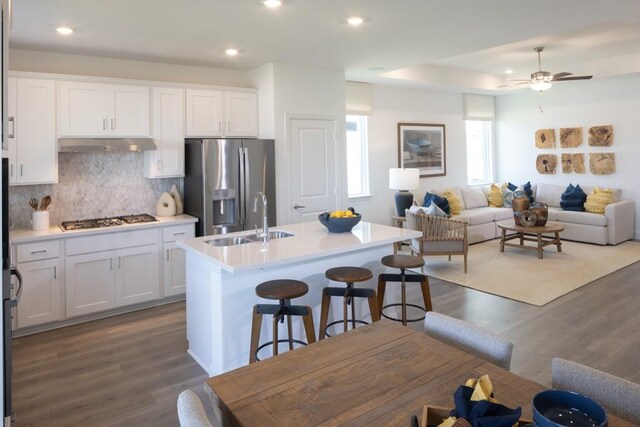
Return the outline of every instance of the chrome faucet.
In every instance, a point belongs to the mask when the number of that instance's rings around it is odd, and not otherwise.
[[[262,238],[265,243],[269,241],[268,219],[267,206],[267,197],[261,192],[257,192],[254,201],[254,205],[253,212],[257,212],[258,202],[259,198],[262,197],[263,213],[263,221]],[[256,235],[257,233],[257,225],[256,227]]]

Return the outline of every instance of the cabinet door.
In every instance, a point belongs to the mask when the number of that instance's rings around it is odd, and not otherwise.
[[[224,110],[225,122],[226,127],[225,132],[225,136],[242,137],[254,137],[258,135],[257,102],[257,94],[253,93],[235,92],[224,92],[224,102],[225,106]]]
[[[119,307],[155,299],[159,296],[159,254],[158,245],[154,244],[131,248],[122,249],[116,251],[117,274],[116,285],[116,306]]]
[[[15,165],[16,183],[21,184],[32,184],[53,183],[57,182],[57,145],[55,127],[55,81],[28,79],[16,79],[16,112],[14,122],[14,139],[16,150],[16,161]]]
[[[188,137],[214,137],[223,135],[222,116],[222,93],[218,91],[196,90],[187,89],[186,92],[186,133]]]
[[[120,85],[108,85],[108,110],[109,114],[108,133],[113,136],[146,137],[150,136],[150,124],[149,105],[150,101],[149,92],[149,88],[142,86]]]
[[[115,276],[114,251],[104,251],[95,253],[67,256],[65,265],[66,283],[66,311],[67,317],[75,316],[109,309],[115,307]]]
[[[107,86],[103,84],[79,82],[67,82],[63,81],[58,83],[58,133],[59,137],[72,136],[107,136],[108,117],[107,108]]]
[[[153,88],[153,136],[156,146],[156,150],[145,152],[145,176],[149,178],[179,177],[184,176],[184,101],[185,94],[183,89],[165,88]]]
[[[58,257],[52,259],[23,263],[18,263],[17,267],[22,276],[22,287],[21,294],[17,309],[17,324],[18,328],[23,328],[43,323],[61,320],[62,316],[61,309],[61,301],[60,286],[58,278],[60,261]]]
[[[186,290],[185,251],[178,247],[175,242],[166,242],[164,245],[164,259],[163,263],[164,267],[164,273],[163,277],[164,285],[163,289],[165,297],[180,294],[184,294]]]
[[[17,172],[16,161],[17,153],[15,135],[15,119],[17,112],[17,79],[13,78],[8,78],[8,94],[7,98],[8,102],[7,143],[7,151],[9,166],[9,184],[12,184],[16,183],[17,177],[16,170]]]

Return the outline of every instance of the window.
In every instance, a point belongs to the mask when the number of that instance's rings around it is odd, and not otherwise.
[[[493,170],[494,156],[493,152],[492,121],[485,121],[465,120],[466,130],[467,158],[467,167],[468,185],[487,184],[493,182]]]
[[[368,152],[367,125],[367,116],[348,115],[346,119],[347,151],[347,168],[348,190],[348,197],[358,197],[369,196]]]

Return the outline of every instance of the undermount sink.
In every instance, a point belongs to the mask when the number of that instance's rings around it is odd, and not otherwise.
[[[212,246],[223,247],[240,245],[249,243],[262,241],[263,237],[260,235],[251,234],[251,235],[218,238],[206,241],[206,243],[212,245]],[[282,231],[270,231],[268,234],[270,240],[284,238],[293,236],[293,234]]]

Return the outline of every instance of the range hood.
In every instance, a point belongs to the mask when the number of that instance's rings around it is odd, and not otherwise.
[[[151,138],[58,138],[58,152],[133,152],[155,150],[156,146]]]

